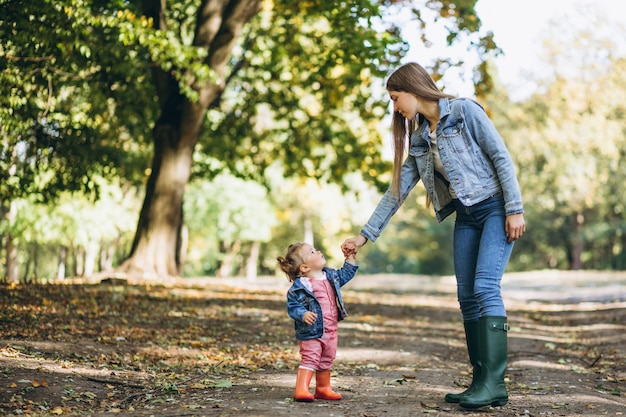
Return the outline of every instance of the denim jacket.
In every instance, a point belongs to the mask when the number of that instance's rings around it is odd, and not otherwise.
[[[287,306],[289,315],[294,321],[295,333],[297,340],[305,340],[319,338],[323,336],[323,318],[321,306],[317,299],[313,293],[309,278],[305,277],[299,277],[293,283],[287,293]],[[344,319],[347,315],[340,288],[351,280],[356,274],[358,266],[344,261],[343,267],[338,270],[326,267],[323,270],[326,274],[328,281],[331,283],[335,293],[340,321]],[[311,311],[317,314],[317,319],[313,325],[308,325],[302,320],[304,315],[307,311]]]
[[[466,206],[471,206],[499,193],[503,193],[506,216],[523,212],[522,198],[512,159],[500,135],[480,104],[468,98],[441,98],[439,102],[440,117],[436,130],[436,142],[443,167],[460,202]],[[400,202],[392,196],[390,190],[386,192],[361,232],[369,240],[375,241],[404,201],[409,193],[421,179],[432,202],[437,220],[441,222],[455,210],[446,182],[435,175],[433,153],[431,149],[430,130],[428,121],[420,115],[418,128],[411,134],[408,155],[401,168]]]

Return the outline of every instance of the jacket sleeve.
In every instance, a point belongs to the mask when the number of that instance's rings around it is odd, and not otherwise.
[[[355,277],[359,266],[346,262],[345,262],[341,269],[337,270],[336,272],[339,278],[339,282],[340,286],[343,286]]]
[[[391,189],[387,190],[379,202],[377,206],[367,222],[361,230],[361,234],[371,241],[375,241],[381,234],[393,216],[401,206],[410,192],[420,180],[420,175],[414,157],[408,156],[405,160],[401,168],[401,175],[400,200],[392,196]]]
[[[289,316],[294,320],[298,321],[302,321],[304,314],[308,311],[297,299],[297,295],[295,291],[290,290],[287,294],[287,308]]]

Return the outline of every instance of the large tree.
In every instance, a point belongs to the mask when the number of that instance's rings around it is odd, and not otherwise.
[[[170,3],[160,0],[144,0],[138,3],[119,0],[43,0],[37,10],[19,0],[0,0],[0,5],[11,13],[2,28],[3,49],[17,51],[8,65],[13,72],[11,81],[22,88],[18,96],[34,106],[23,127],[33,120],[45,127],[49,112],[60,116],[52,131],[61,141],[72,131],[76,139],[90,142],[76,147],[88,154],[72,162],[71,168],[84,168],[67,176],[83,186],[94,168],[118,176],[125,167],[139,173],[143,167],[128,155],[145,155],[146,130],[151,128],[152,166],[147,170],[146,193],[132,250],[122,270],[154,277],[177,275],[181,272],[181,237],[184,189],[192,174],[213,175],[223,170],[260,180],[269,165],[280,161],[285,174],[341,181],[343,174],[357,170],[382,186],[379,175],[385,167],[380,155],[380,135],[376,126],[387,110],[380,82],[407,50],[398,29],[384,19],[388,9],[403,7],[415,16],[415,25],[426,26],[422,13],[427,7],[450,23],[449,43],[464,37],[481,54],[494,48],[490,35],[469,39],[481,26],[474,10],[475,0],[420,1],[354,0],[343,2],[275,0],[188,0]],[[12,144],[26,138],[15,134],[2,120],[3,161]],[[20,76],[40,74],[42,68],[48,72],[27,86]],[[55,143],[65,156],[73,153]],[[50,149],[36,142],[32,149]],[[484,84],[487,78],[477,77],[476,84]],[[62,86],[46,91],[43,86]],[[51,106],[41,105],[51,97]],[[8,108],[20,107],[13,101]],[[2,114],[11,120],[15,114]],[[15,97],[11,89],[5,96]]]
[[[185,19],[176,21],[168,17],[170,12],[161,1],[143,1],[143,13],[153,21],[154,30],[169,33],[168,38],[198,48],[202,70],[208,67],[208,73],[178,75],[179,67],[157,65],[154,72],[161,113],[154,127],[154,159],[132,253],[123,268],[130,272],[154,273],[158,276],[179,274],[180,270],[180,229],[183,223],[183,192],[191,173],[194,155],[199,154],[197,166],[209,171],[226,168],[240,175],[261,178],[265,168],[277,160],[283,161],[284,174],[339,180],[345,173],[360,169],[370,179],[377,180],[384,165],[379,152],[380,137],[375,126],[386,110],[386,102],[371,94],[376,82],[397,65],[405,47],[394,25],[385,26],[383,6],[401,2],[375,2],[359,0],[340,2],[278,0],[261,4],[254,0],[204,1]],[[474,1],[449,1],[434,4],[427,2],[414,9],[417,22],[420,17],[419,7],[431,6],[455,24],[451,41],[459,31],[473,31],[479,29],[479,21],[474,13]],[[488,35],[477,45],[485,50],[493,46]]]

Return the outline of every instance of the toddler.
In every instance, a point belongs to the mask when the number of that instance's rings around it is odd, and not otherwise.
[[[357,269],[355,253],[347,254],[342,268],[338,270],[326,267],[326,261],[323,254],[308,243],[297,243],[289,246],[285,257],[277,257],[281,268],[286,274],[292,284],[287,293],[288,314],[294,321],[295,332],[299,345],[301,361],[298,369],[294,399],[301,402],[311,402],[315,399],[334,400],[341,400],[342,396],[332,390],[330,382],[331,369],[336,355],[338,337],[337,332],[338,322],[347,316],[340,288],[355,276]],[[315,396],[309,392],[309,386],[314,372],[316,376]]]

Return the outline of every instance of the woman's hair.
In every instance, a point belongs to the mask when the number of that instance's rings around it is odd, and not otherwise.
[[[305,243],[297,243],[289,245],[286,256],[284,257],[276,257],[282,271],[285,272],[290,282],[293,282],[300,274],[300,266],[305,263],[301,254],[300,255],[300,250]]]
[[[386,84],[387,91],[391,91],[406,92],[424,100],[431,101],[437,101],[441,98],[453,98],[455,97],[441,92],[432,78],[424,68],[416,63],[408,63],[395,70],[389,77]],[[393,166],[393,173],[391,189],[392,194],[395,198],[400,199],[401,167],[404,160],[406,143],[419,124],[417,120],[408,120],[399,113],[394,112],[391,127],[393,142],[394,157]]]

